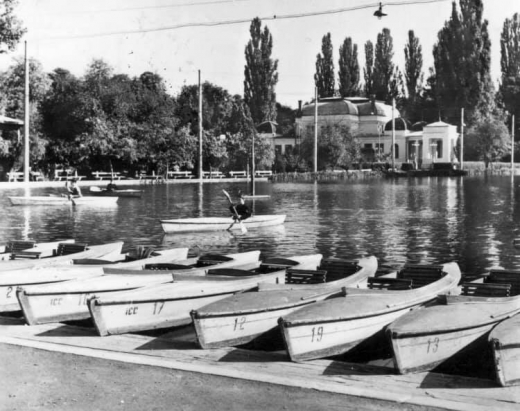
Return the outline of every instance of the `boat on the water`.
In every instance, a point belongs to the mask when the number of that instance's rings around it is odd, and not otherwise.
[[[378,265],[376,257],[371,256],[354,260],[332,259],[323,259],[310,268],[305,272],[291,267],[287,272],[285,284],[276,285],[268,284],[261,284],[256,292],[240,293],[202,307],[191,313],[199,345],[205,349],[241,345],[260,339],[266,339],[274,333],[278,333],[278,319],[282,316],[326,298],[335,293],[340,292],[342,287],[349,286],[355,286],[366,281],[367,277],[375,275]]]
[[[185,274],[186,278],[197,277],[193,274],[203,275],[211,267],[257,263],[260,255],[258,251],[220,256],[208,255],[197,258],[186,259],[187,249],[183,249],[183,258],[170,258],[169,262],[142,260],[137,262],[117,264],[113,267],[120,274],[92,275],[58,283],[18,287],[17,297],[27,323],[31,325],[89,318],[90,314],[87,305],[87,299],[92,295],[100,296],[104,293],[129,290],[151,285],[175,281],[172,273]],[[170,270],[142,270],[141,268],[150,266],[163,267],[170,267]],[[102,269],[108,269],[105,265]],[[191,268],[188,264],[193,264]],[[172,267],[180,267],[176,269]]]
[[[67,239],[58,241],[37,243],[36,241],[28,240],[15,240],[11,241],[4,245],[0,246],[0,268],[1,266],[1,261],[15,259],[18,252],[31,251],[38,251],[51,250],[55,250],[60,243],[74,243],[74,239]]]
[[[165,233],[200,231],[231,230],[241,230],[241,224],[248,229],[280,225],[284,223],[286,216],[284,215],[254,215],[245,220],[242,220],[240,225],[239,223],[233,224],[234,220],[230,217],[215,217],[193,218],[179,219],[161,220],[160,223]]]
[[[240,267],[211,270],[206,276],[182,281],[178,276],[174,277],[174,282],[155,286],[145,287],[131,291],[112,293],[92,297],[89,301],[89,309],[100,336],[172,327],[191,323],[190,312],[203,306],[236,293],[257,288],[259,283],[284,283],[287,267],[314,266],[320,261],[322,255],[312,255],[283,258],[267,259],[254,267],[248,268]]]
[[[95,186],[91,186],[89,190],[90,195],[94,196],[111,197],[111,196],[122,197],[138,198],[142,197],[143,191],[135,189],[117,189],[109,190]]]
[[[356,348],[384,340],[384,329],[386,325],[407,313],[427,303],[435,300],[438,294],[454,292],[461,277],[461,273],[457,264],[453,262],[440,265],[407,265],[397,273],[397,278],[368,278],[366,289],[344,288],[342,295],[315,303],[281,317],[279,321],[288,353],[292,361],[300,361],[320,358],[347,353]]]
[[[49,258],[48,260],[59,259],[59,264],[55,260],[54,264],[29,266],[9,271],[0,271],[0,312],[15,311],[21,310],[16,296],[16,290],[18,286],[28,284],[35,284],[67,280],[67,275],[61,273],[61,268],[71,266],[76,258],[81,259],[88,259],[101,258],[105,260],[109,260],[121,254],[123,242],[114,243],[85,247],[83,251],[61,256]],[[15,260],[2,262],[1,266],[15,262],[24,262]],[[37,260],[44,263],[45,259]],[[74,274],[69,271],[69,276]]]
[[[48,196],[12,196],[8,197],[12,205],[52,205],[56,206],[71,205],[86,205],[98,207],[99,206],[115,205],[120,197],[114,196],[101,197],[93,196],[86,196],[70,198],[67,196],[56,196],[50,195]]]
[[[493,358],[496,374],[496,381],[503,387],[507,386],[520,385],[520,313],[510,318],[505,320],[500,323],[491,331],[488,339]]]
[[[520,312],[520,287],[519,278],[520,272],[501,270],[492,270],[484,279],[484,283],[462,283],[462,296],[441,296],[439,304],[406,314],[389,325],[387,332],[393,348],[395,367],[400,374],[427,371],[448,363],[453,365],[467,354],[473,352],[482,352],[487,349],[487,340],[490,330],[500,322]],[[512,282],[517,284],[512,288]]]

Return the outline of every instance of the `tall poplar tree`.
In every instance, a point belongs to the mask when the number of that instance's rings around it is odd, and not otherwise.
[[[405,58],[405,68],[404,75],[408,101],[412,106],[420,93],[422,87],[423,77],[422,69],[423,63],[422,48],[417,37],[415,37],[414,31],[410,30],[408,33],[408,42],[405,46],[404,50]]]
[[[373,77],[373,92],[378,100],[390,102],[393,96],[395,98],[397,93],[396,89],[397,83],[395,82],[396,78],[396,71],[392,60],[394,55],[393,46],[393,40],[389,29],[384,28],[382,32],[378,34],[375,50],[375,55]]]
[[[373,44],[370,40],[365,43],[365,66],[363,70],[364,74],[364,89],[366,97],[371,97],[374,91],[374,49]]]
[[[18,0],[0,0],[0,54],[13,50],[19,42],[26,30],[22,25],[21,21],[14,15],[14,10],[18,3]]]
[[[315,84],[318,90],[318,96],[322,98],[334,96],[335,82],[333,56],[333,49],[330,32],[322,38],[322,53],[317,55],[316,63]]]
[[[344,41],[339,50],[339,92],[342,97],[355,96],[359,94],[360,86],[359,87],[360,71],[358,60],[358,50],[357,45],[352,43],[352,39],[348,36]]]
[[[436,89],[439,108],[444,112],[444,117],[458,118],[460,114],[460,108],[465,108],[467,114],[466,119],[469,124],[489,115],[495,108],[492,83],[490,73],[490,49],[491,45],[488,32],[488,22],[482,18],[483,12],[483,0],[459,0],[460,8],[460,14],[454,1],[451,17],[438,34],[438,41],[434,46],[433,52],[436,77]]]
[[[278,61],[271,58],[273,43],[272,36],[267,26],[262,31],[260,18],[255,18],[252,22],[250,28],[251,38],[245,49],[246,64],[244,70],[244,99],[250,110],[253,121],[258,124],[264,121],[275,121],[276,117],[276,98],[275,87],[278,81]]]
[[[501,76],[500,93],[506,109],[517,116],[520,115],[520,23],[520,18],[517,12],[511,19],[506,19],[504,23],[500,41],[501,51]]]

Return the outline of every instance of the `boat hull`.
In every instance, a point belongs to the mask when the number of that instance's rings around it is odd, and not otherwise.
[[[344,295],[318,302],[298,310],[287,316],[280,318],[279,323],[284,339],[288,353],[292,361],[302,361],[347,353],[366,341],[373,340],[375,336],[383,336],[383,331],[385,327],[396,319],[407,313],[433,301],[439,293],[447,293],[456,288],[461,276],[460,269],[456,263],[443,264],[442,272],[447,275],[427,285],[414,289],[399,290],[373,289],[344,289]]]
[[[141,198],[144,191],[133,189],[117,189],[112,191],[108,191],[105,189],[101,189],[97,187],[91,187],[90,191],[89,191],[92,196],[99,197],[114,197],[137,198]]]
[[[118,196],[102,197],[86,196],[73,198],[71,201],[68,197],[54,196],[27,196],[23,197],[8,197],[12,205],[48,205],[61,206],[82,205],[86,205],[98,207],[114,205],[118,202]]]
[[[361,268],[357,273],[343,279],[330,283],[316,284],[309,286],[297,286],[288,284],[280,287],[270,287],[266,284],[266,289],[261,288],[258,292],[245,293],[235,296],[193,312],[192,316],[199,345],[205,349],[240,345],[248,343],[278,330],[278,319],[295,311],[307,305],[326,298],[332,294],[339,292],[342,286],[354,285],[365,280],[369,276],[374,275],[377,269],[377,261],[375,257],[368,257],[358,262]],[[303,269],[315,269],[320,261],[311,261],[309,266],[295,267]],[[283,289],[291,287],[288,291]]]
[[[425,308],[419,311],[405,315],[389,325],[387,332],[394,352],[394,366],[401,374],[431,370],[436,367],[453,361],[468,351],[470,347],[474,349],[478,348],[485,349],[485,342],[492,328],[497,324],[520,310],[520,296],[511,297],[495,298],[460,296],[455,297],[447,296],[443,304]]]
[[[502,386],[509,386],[520,385],[520,314],[508,319],[504,320],[492,330],[489,336],[489,344],[493,357],[496,374],[496,382]]]
[[[233,224],[233,218],[208,217],[206,218],[200,218],[165,220],[161,220],[161,225],[165,233],[187,232],[204,231],[235,230],[241,230],[241,224],[237,223]],[[241,222],[247,229],[254,228],[259,228],[280,225],[284,223],[286,216],[284,215],[255,215]]]

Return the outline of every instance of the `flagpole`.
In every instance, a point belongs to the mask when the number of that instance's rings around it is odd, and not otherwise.
[[[29,157],[30,148],[29,144],[29,111],[30,107],[29,100],[29,61],[27,55],[27,41],[25,41],[25,74],[24,107],[24,182],[29,182],[29,174],[30,170]]]

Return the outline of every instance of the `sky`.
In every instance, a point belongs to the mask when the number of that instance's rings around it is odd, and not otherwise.
[[[369,40],[375,43],[383,28],[390,29],[394,44],[394,63],[402,69],[404,65],[404,50],[409,30],[413,30],[423,49],[424,73],[433,65],[432,50],[439,31],[451,15],[452,0],[399,0],[382,3],[386,17],[378,19],[372,15],[379,5],[379,1],[369,0],[91,0],[20,0],[15,12],[27,29],[25,37],[28,56],[39,61],[47,73],[59,67],[68,70],[77,76],[82,76],[93,59],[104,59],[117,73],[138,76],[147,70],[156,73],[163,78],[171,94],[176,95],[184,85],[198,84],[199,71],[203,82],[208,81],[225,89],[232,94],[243,94],[244,50],[250,38],[249,28],[251,19],[258,17],[262,20],[262,27],[267,26],[273,37],[273,58],[278,60],[279,81],[276,87],[277,101],[295,109],[299,100],[306,102],[313,98],[316,55],[320,53],[323,36],[330,32],[333,44],[335,69],[337,74],[339,47],[348,36],[358,45],[359,66],[364,67],[364,44]],[[500,74],[500,35],[505,20],[520,11],[520,0],[484,0],[484,18],[489,21],[489,31],[492,44],[492,78],[498,81]],[[24,41],[14,51],[0,56],[0,70],[6,69],[24,54]]]

